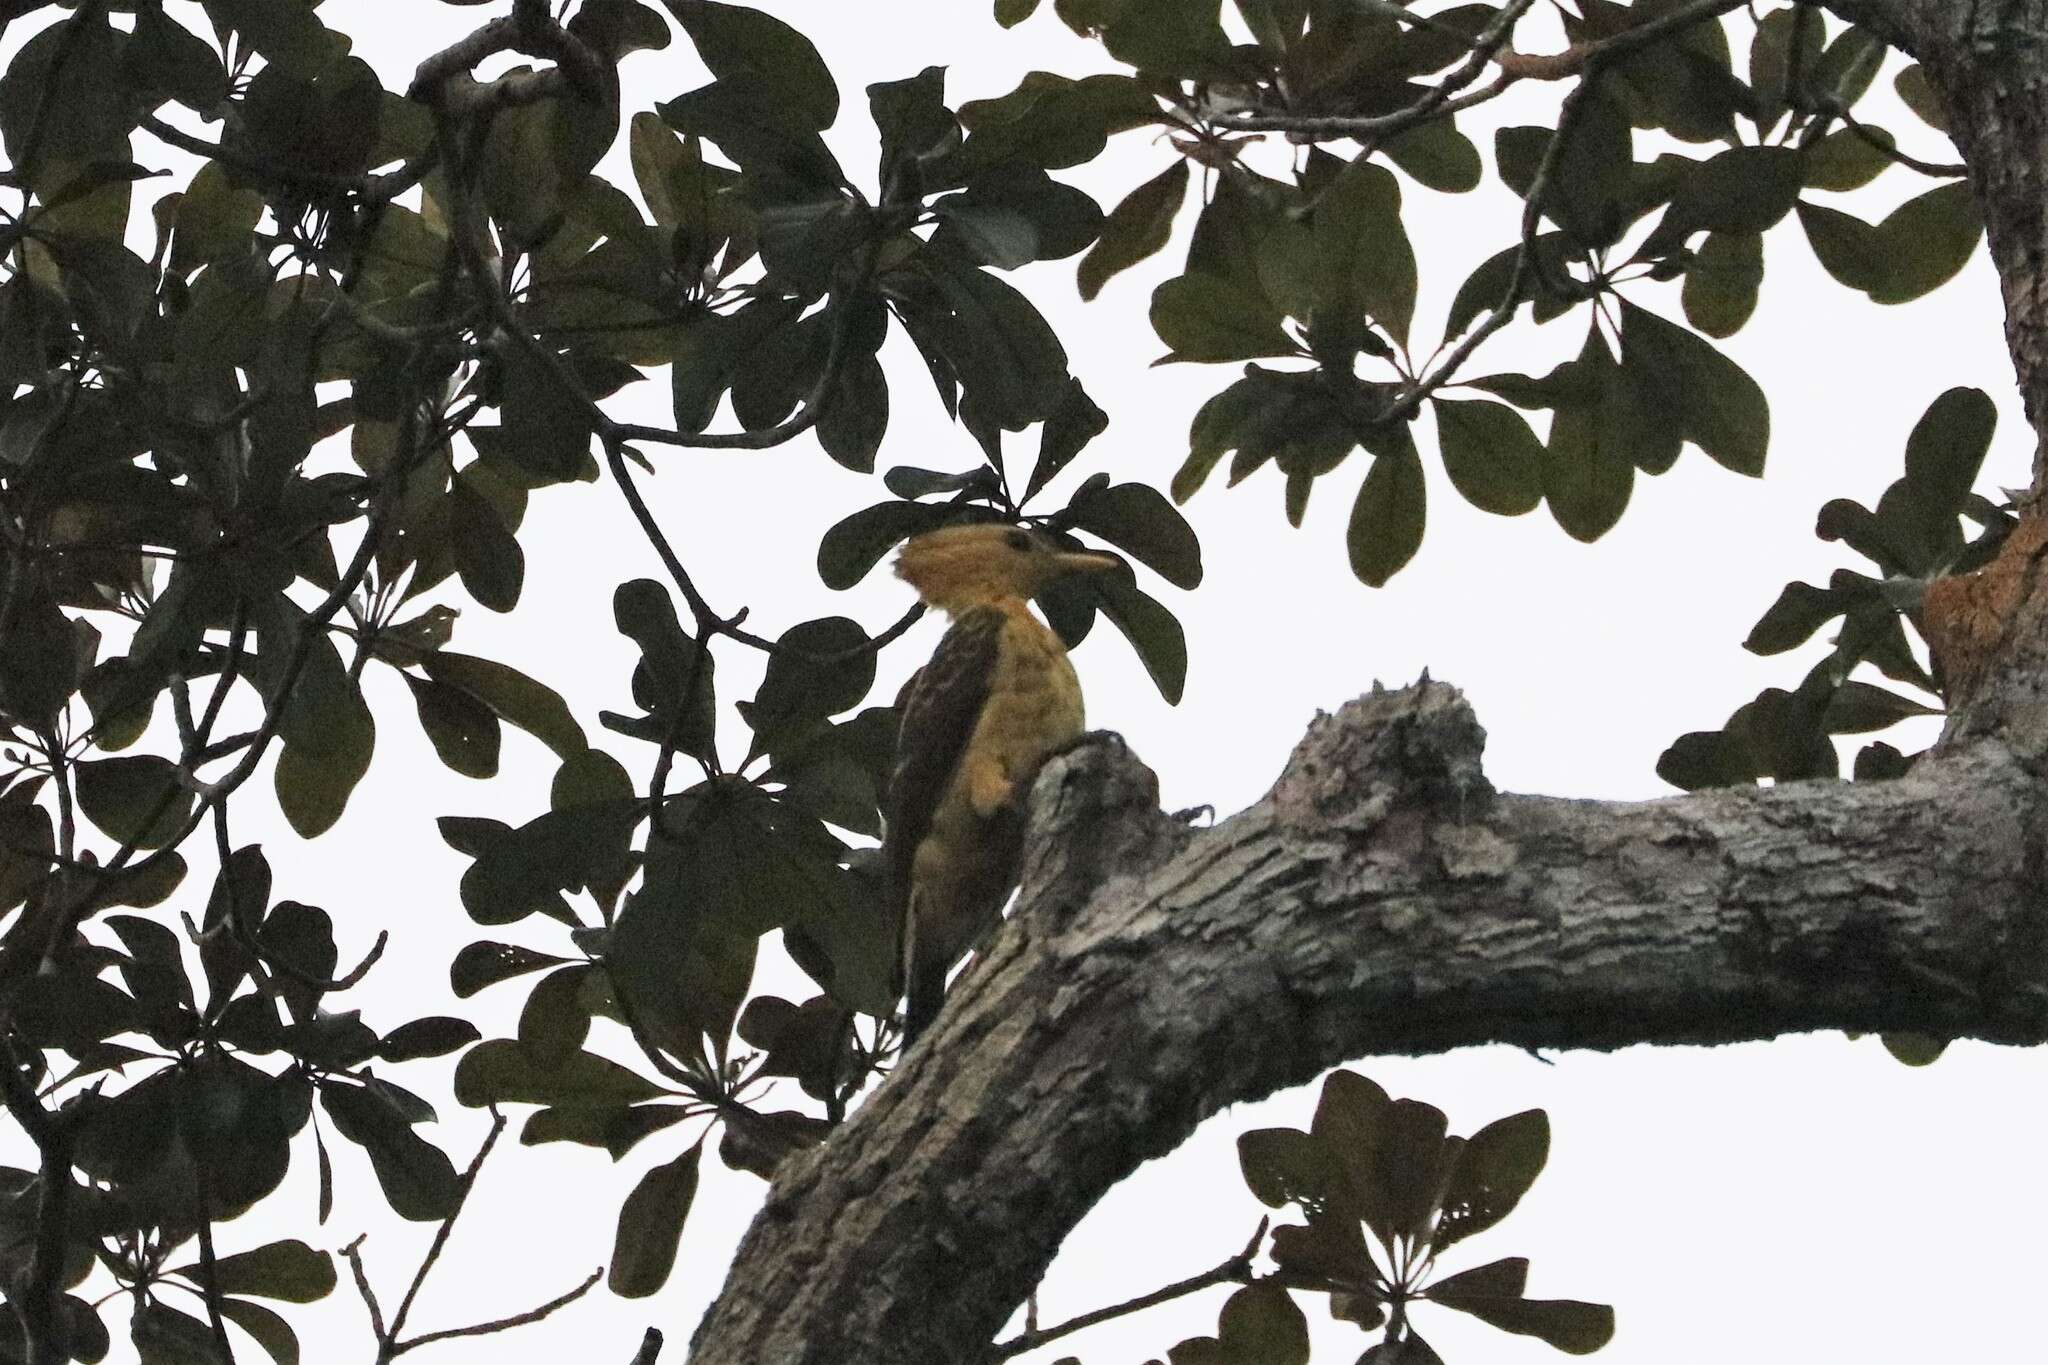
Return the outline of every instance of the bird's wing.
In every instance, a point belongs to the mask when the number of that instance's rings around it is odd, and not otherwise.
[[[978,607],[960,615],[910,686],[901,717],[895,764],[887,795],[884,854],[892,901],[900,910],[908,895],[912,862],[967,746],[988,698],[1005,620],[995,607]]]

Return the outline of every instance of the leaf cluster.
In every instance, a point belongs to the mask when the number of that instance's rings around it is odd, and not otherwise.
[[[1310,1355],[1307,1323],[1290,1290],[1325,1294],[1332,1317],[1385,1335],[1359,1359],[1383,1365],[1433,1363],[1439,1358],[1410,1319],[1415,1306],[1425,1304],[1464,1313],[1510,1333],[1532,1336],[1573,1355],[1595,1352],[1613,1336],[1613,1310],[1600,1304],[1524,1297],[1528,1261],[1515,1256],[1447,1275],[1434,1274],[1437,1255],[1502,1221],[1526,1194],[1548,1158],[1549,1124],[1536,1109],[1493,1122],[1468,1138],[1448,1136],[1443,1112],[1415,1100],[1393,1100],[1376,1084],[1347,1070],[1327,1077],[1309,1129],[1274,1128],[1246,1131],[1237,1142],[1243,1175],[1252,1193],[1269,1208],[1293,1208],[1306,1222],[1273,1228],[1269,1250],[1277,1271],[1236,1291],[1222,1308],[1217,1335],[1182,1341],[1168,1355],[1174,1365],[1229,1365],[1252,1361],[1306,1365]]]

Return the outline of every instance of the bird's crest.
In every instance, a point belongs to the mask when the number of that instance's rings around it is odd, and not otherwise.
[[[904,544],[895,561],[895,573],[915,588],[926,603],[952,615],[975,606],[1009,599],[1026,600],[1059,578],[1075,572],[1104,571],[1122,566],[1114,555],[1064,550],[1048,537],[1033,530],[1001,524],[978,524],[943,528],[914,537]]]

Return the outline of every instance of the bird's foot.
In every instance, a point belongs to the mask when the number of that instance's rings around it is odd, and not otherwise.
[[[1087,747],[1100,745],[1129,753],[1130,745],[1118,731],[1098,729],[1083,732],[1051,750],[1047,756],[1049,760]]]
[[[1178,823],[1192,827],[1199,825],[1203,827],[1213,826],[1215,819],[1215,811],[1212,805],[1204,803],[1186,808],[1172,813],[1169,818]]]

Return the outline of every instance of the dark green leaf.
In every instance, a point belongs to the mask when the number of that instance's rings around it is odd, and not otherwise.
[[[1524,418],[1506,405],[1486,401],[1458,402],[1438,399],[1434,405],[1445,471],[1460,494],[1476,507],[1499,515],[1518,516],[1535,508],[1543,497],[1544,448]]]
[[[501,719],[535,736],[564,760],[586,751],[589,743],[558,693],[509,666],[482,658],[446,651],[434,651],[424,656],[421,665],[434,681],[456,687],[485,704]]]
[[[223,1318],[239,1327],[257,1342],[276,1365],[299,1365],[300,1349],[296,1334],[282,1316],[260,1304],[241,1299],[227,1298],[221,1301],[220,1310]]]
[[[1153,330],[1171,350],[1171,359],[1204,362],[1223,362],[1254,357],[1294,355],[1301,349],[1282,328],[1282,315],[1267,298],[1232,281],[1192,272],[1163,282],[1153,292],[1149,313]]]
[[[146,849],[164,846],[180,832],[197,796],[182,784],[176,765],[167,759],[149,755],[80,760],[73,769],[79,807],[92,823],[112,838]]]
[[[1493,1326],[1515,1334],[1534,1336],[1569,1354],[1589,1354],[1613,1338],[1614,1316],[1612,1307],[1567,1300],[1531,1300],[1520,1297],[1528,1262],[1512,1257],[1440,1280],[1424,1291],[1429,1301],[1470,1314]]]
[[[1879,1035],[1881,1042],[1888,1052],[1902,1064],[1913,1067],[1924,1067],[1938,1060],[1948,1045],[1948,1040],[1917,1033],[1890,1032]]]
[[[1791,211],[1802,184],[1801,154],[1789,147],[1747,146],[1731,148],[1690,167],[1680,180],[1665,220],[1652,235],[1650,242],[1672,245],[1699,229],[1725,233],[1758,233],[1768,230]],[[1654,250],[1646,244],[1646,255]]]
[[[219,163],[209,162],[196,174],[179,199],[174,217],[174,233],[170,259],[173,270],[184,275],[221,257],[246,253],[253,247],[252,236],[264,210],[263,198],[252,190],[235,187]]]
[[[1795,7],[1772,11],[1759,21],[1749,56],[1750,80],[1754,101],[1748,111],[1761,134],[1768,134],[1787,111],[1787,78],[1793,64],[1791,54],[1796,41],[1799,50],[1798,67],[1802,72],[1811,70],[1821,57],[1825,33],[1819,15]]]
[[[1853,776],[1857,781],[1894,779],[1905,775],[1912,767],[1915,756],[1907,756],[1890,744],[1879,741],[1865,746],[1859,752],[1854,763]]]
[[[828,587],[844,590],[858,584],[893,547],[913,535],[942,525],[950,515],[945,507],[906,501],[880,503],[844,518],[827,531],[820,543],[817,562],[820,577]]]
[[[523,1053],[537,1071],[552,1071],[569,1064],[586,1042],[591,1018],[586,992],[591,988],[594,969],[580,964],[551,973],[533,987],[521,1012],[518,1027],[518,1043]],[[581,1107],[580,1097],[571,1097],[570,1107]]]
[[[1550,1134],[1547,1116],[1542,1110],[1529,1110],[1491,1123],[1468,1139],[1456,1154],[1444,1192],[1434,1243],[1437,1252],[1494,1225],[1515,1208],[1547,1161]]]
[[[401,673],[411,691],[421,725],[443,763],[453,771],[472,778],[487,779],[497,774],[501,737],[498,717],[482,702],[458,687]]]
[[[1758,233],[1716,232],[1709,234],[1685,275],[1682,300],[1687,320],[1711,337],[1726,337],[1739,330],[1754,312],[1764,271],[1762,239]]]
[[[1331,1209],[1334,1217],[1346,1217],[1355,1197],[1350,1193],[1342,1165],[1325,1142],[1297,1129],[1275,1128],[1246,1131],[1239,1136],[1237,1144],[1241,1171],[1252,1194],[1269,1207],[1278,1208],[1290,1203]]]
[[[1806,69],[1804,87],[1807,102],[1835,101],[1846,107],[1854,105],[1869,87],[1883,63],[1887,49],[1885,42],[1871,31],[1859,26],[1851,26],[1829,43],[1819,61]]]
[[[882,144],[882,172],[880,178],[885,202],[892,202],[906,194],[919,193],[923,187],[922,165],[926,160],[958,147],[961,135],[957,120],[945,103],[944,67],[928,66],[915,77],[870,85],[867,89],[871,114]]]
[[[635,579],[622,584],[614,592],[614,618],[621,632],[638,643],[643,656],[632,677],[633,698],[651,718],[643,737],[661,741],[672,735],[683,753],[708,753],[713,738],[715,707],[715,659],[683,633],[667,588],[650,579]],[[605,724],[619,729],[608,712]]]
[[[1285,1288],[1269,1281],[1239,1287],[1225,1303],[1220,1313],[1218,1337],[1224,1358],[1230,1361],[1257,1362],[1261,1365],[1309,1365],[1310,1343],[1306,1318]]]
[[[811,129],[828,129],[836,119],[840,98],[829,68],[808,39],[781,20],[756,9],[709,0],[663,0],[695,45],[699,56],[714,76],[724,79],[740,73],[752,73],[771,104],[799,116]]]
[[[216,1365],[218,1358],[208,1326],[198,1319],[152,1299],[141,1305],[130,1319],[130,1338],[137,1351],[142,1365]]]
[[[1077,276],[1081,297],[1092,300],[1111,277],[1162,249],[1169,239],[1173,222],[1184,200],[1189,171],[1186,160],[1177,160],[1164,171],[1130,192],[1106,217],[1098,240],[1079,265]]]
[[[1177,587],[1192,591],[1202,580],[1200,545],[1191,527],[1173,505],[1153,487],[1135,483],[1083,487],[1060,517],[1065,525],[1094,534],[1138,559]]]
[[[889,397],[886,377],[873,352],[864,351],[846,358],[837,381],[826,400],[817,425],[818,440],[829,456],[844,467],[859,473],[870,473],[889,421]]]
[[[1769,435],[1769,410],[1762,391],[1744,370],[1691,332],[1623,300],[1623,364],[1638,384],[1645,385],[1677,415],[1685,436],[1725,468],[1754,477],[1761,477]]]
[[[1931,127],[1946,134],[1949,130],[1948,115],[1940,97],[1927,77],[1924,67],[1916,63],[1902,68],[1894,79],[1895,89],[1902,100],[1914,114]]]
[[[1842,683],[1830,700],[1824,714],[1823,723],[1829,734],[1854,734],[1878,731],[1911,717],[1941,715],[1942,711],[1859,680],[1849,680]]]
[[[470,1020],[446,1016],[432,1016],[414,1020],[402,1025],[383,1037],[378,1046],[378,1057],[390,1063],[442,1056],[468,1046],[481,1037],[477,1027]]]
[[[617,1161],[642,1140],[691,1116],[682,1104],[644,1104],[603,1108],[542,1108],[532,1113],[521,1127],[520,1140],[523,1146],[562,1141],[603,1148]]]
[[[934,185],[963,183],[982,172],[1016,161],[1048,170],[1083,164],[1101,153],[1110,134],[1155,122],[1159,107],[1147,84],[1127,74],[1104,74],[1075,79],[1043,71],[1029,72],[1012,92],[995,99],[971,101],[959,108],[960,122],[972,131],[963,146],[933,166]]]
[[[1151,679],[1169,704],[1178,704],[1184,689],[1187,666],[1185,632],[1170,610],[1137,587],[1126,570],[1095,575],[1091,581],[1096,590],[1098,605],[1130,642]]]
[[[162,10],[146,8],[137,13],[133,40],[125,46],[124,58],[137,88],[169,97],[204,115],[212,112],[228,92],[227,73],[212,46],[163,14]]]
[[[1352,570],[1360,580],[1373,587],[1382,586],[1414,556],[1421,543],[1426,515],[1426,487],[1420,459],[1411,446],[1408,450],[1376,457],[1355,501],[1347,532],[1347,547]]]
[[[1469,138],[1457,131],[1451,119],[1443,118],[1424,123],[1388,140],[1383,149],[1397,166],[1428,188],[1448,193],[1462,193],[1477,188],[1484,174],[1480,154]]]
[[[734,162],[752,174],[786,176],[793,182],[818,188],[842,187],[845,176],[818,133],[818,103],[810,107],[783,99],[771,83],[758,72],[735,68],[713,83],[658,105],[658,113],[675,130],[713,142]],[[829,87],[835,107],[837,87]],[[673,3],[696,3],[692,0],[669,0]]]
[[[455,1096],[461,1104],[477,1107],[495,1104],[526,1103],[568,1107],[604,1107],[658,1098],[665,1092],[660,1087],[615,1062],[585,1051],[574,1051],[553,1067],[544,1066],[521,1042],[512,1039],[494,1039],[477,1044],[464,1055],[455,1072]]]
[[[674,1160],[654,1168],[644,1175],[622,1205],[607,1283],[612,1292],[626,1298],[646,1297],[658,1291],[666,1282],[673,1267],[682,1229],[697,1189],[701,1143],[693,1145]]]
[[[1332,310],[1342,327],[1355,312],[1367,315],[1405,349],[1418,287],[1416,263],[1402,219],[1399,183],[1388,170],[1361,157],[1345,167],[1317,202],[1313,226],[1318,273],[1317,312]]]
[[[1865,126],[1860,129],[1838,128],[1803,149],[1803,182],[1809,188],[1832,191],[1847,191],[1862,188],[1895,163],[1885,150],[1895,145],[1895,138],[1885,129]]]
[[[1896,268],[1885,252],[1884,243],[1873,226],[1845,213],[1819,205],[1802,202],[1797,206],[1798,219],[1818,260],[1830,275],[1845,285],[1868,292],[1880,289]]]
[[[1220,0],[1122,0],[1100,38],[1114,59],[1144,71],[1184,77],[1202,77],[1226,69],[1232,47],[1219,21]]]
[[[259,1248],[218,1258],[214,1267],[214,1284],[222,1293],[253,1296],[297,1303],[315,1302],[335,1289],[337,1279],[331,1255],[295,1239],[273,1242]],[[198,1282],[203,1271],[197,1263],[178,1267],[168,1273],[183,1275]]]
[[[1998,415],[1990,398],[1979,389],[1956,386],[1939,395],[1916,423],[1908,438],[1905,456],[1905,481],[1935,516],[1956,516],[1975,482],[1990,446]]]
[[[1077,380],[1070,380],[1060,405],[1042,424],[1039,450],[1021,502],[1028,502],[1071,462],[1073,458],[1108,426],[1108,417],[1090,398]]]
[[[1744,643],[1744,648],[1761,656],[1780,653],[1802,644],[1830,619],[1843,613],[1847,604],[1832,592],[1801,582],[1786,584],[1779,597],[1755,625]]]
[[[387,1203],[400,1217],[411,1221],[431,1221],[446,1217],[454,1208],[458,1187],[457,1175],[447,1156],[418,1136],[385,1095],[370,1087],[331,1082],[321,1085],[321,1100],[337,1132],[366,1150]]]
[[[1006,430],[1018,431],[1053,414],[1065,396],[1068,377],[1066,353],[1044,318],[1022,293],[987,272],[929,249],[918,256],[947,311],[936,318],[940,347],[969,397],[992,422]],[[914,312],[900,312],[915,335]]]
[[[514,945],[490,941],[479,941],[466,946],[457,954],[450,971],[451,987],[457,996],[465,998],[492,984],[570,960]]]
[[[1922,297],[1955,276],[1974,254],[1983,230],[1969,183],[1959,181],[1936,188],[1904,203],[1874,228],[1879,251],[1893,266],[1880,282],[1867,290],[1873,301],[1882,304],[1903,303]]]
[[[858,706],[874,683],[875,657],[865,631],[851,619],[837,616],[801,623],[783,634],[768,662],[764,678],[746,717],[759,736],[762,747],[775,747],[776,738]]]
[[[465,474],[456,476],[450,491],[450,529],[456,565],[465,588],[480,604],[493,611],[508,612],[517,604],[523,583],[525,562],[520,545],[493,505],[478,490],[474,482]]]

